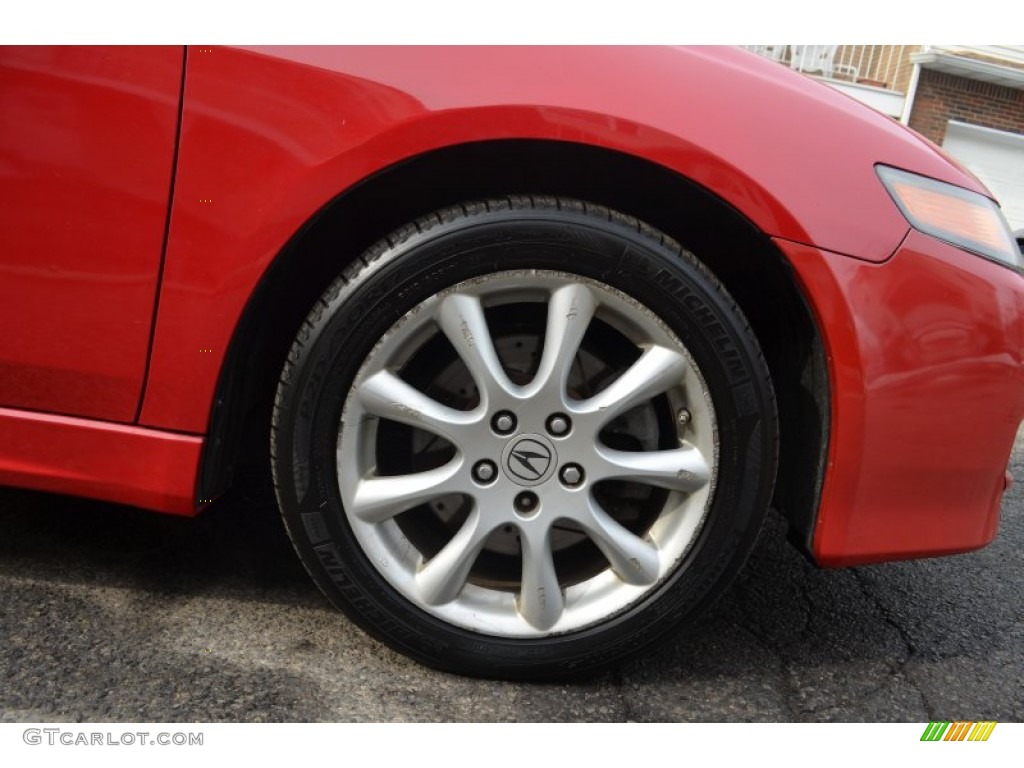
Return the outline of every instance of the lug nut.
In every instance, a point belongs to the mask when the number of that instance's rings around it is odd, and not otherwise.
[[[525,491],[518,494],[514,500],[514,506],[517,512],[527,514],[535,511],[539,504],[539,499],[533,492]]]
[[[577,486],[583,481],[583,472],[581,466],[574,464],[567,464],[561,469],[560,477],[563,483],[568,486],[573,487]]]
[[[488,483],[495,478],[497,471],[497,467],[492,461],[486,460],[481,460],[474,465],[472,472],[474,479],[481,483]]]
[[[492,427],[495,432],[502,435],[508,434],[514,431],[516,427],[516,418],[511,412],[505,411],[500,411],[493,416],[492,423]]]
[[[692,417],[690,412],[685,408],[683,408],[678,411],[677,417],[678,423],[682,426],[686,426],[690,422]]]
[[[571,427],[571,423],[568,417],[563,414],[554,414],[548,418],[546,426],[550,434],[554,436],[562,436],[568,433]]]

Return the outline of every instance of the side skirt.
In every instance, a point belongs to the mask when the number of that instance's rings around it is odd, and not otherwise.
[[[0,484],[92,498],[184,516],[195,515],[204,502],[195,498],[197,473],[204,439],[200,437],[93,420],[4,408],[0,408]]]

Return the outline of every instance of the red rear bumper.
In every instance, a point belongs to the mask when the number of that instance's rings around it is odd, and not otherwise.
[[[806,289],[824,336],[831,378],[832,416],[828,464],[813,540],[813,554],[819,563],[831,566],[963,552],[987,545],[996,534],[1010,451],[1024,412],[1024,278],[1012,271],[913,231],[890,260],[879,265],[785,241],[775,241],[791,261]]]

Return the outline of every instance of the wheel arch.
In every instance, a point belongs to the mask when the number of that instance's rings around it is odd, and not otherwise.
[[[781,434],[779,474],[773,504],[787,516],[797,543],[809,550],[827,457],[830,404],[828,376],[821,333],[786,259],[763,232],[725,201],[674,171],[632,155],[588,145],[548,140],[497,140],[462,144],[427,152],[383,169],[338,195],[306,222],[270,264],[247,303],[228,346],[216,385],[198,481],[197,499],[211,499],[228,488],[238,467],[265,459],[273,395],[284,358],[310,307],[335,276],[374,242],[409,221],[451,204],[509,194],[546,194],[590,201],[627,213],[667,233],[700,258],[725,285],[747,317],[763,349],[776,388]],[[323,259],[324,251],[337,254],[337,258]]]

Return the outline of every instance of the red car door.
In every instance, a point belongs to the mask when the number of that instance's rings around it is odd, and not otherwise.
[[[185,51],[179,47],[27,47],[0,49],[0,405],[116,421],[134,421],[144,382],[171,190]]]

